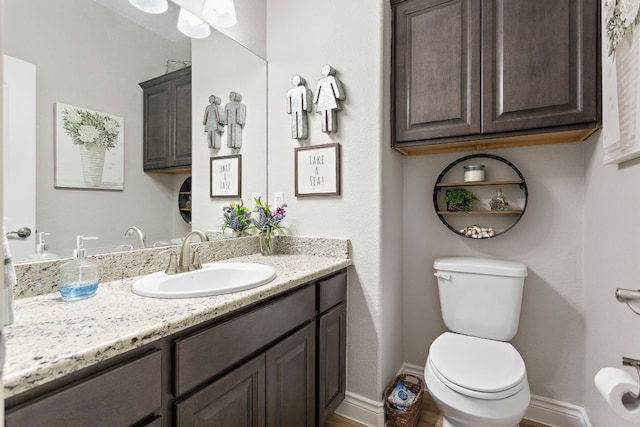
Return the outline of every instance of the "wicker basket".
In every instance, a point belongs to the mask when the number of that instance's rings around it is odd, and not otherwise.
[[[385,408],[390,427],[415,427],[420,419],[421,411],[422,396],[424,388],[424,383],[422,379],[413,375],[407,374],[399,374],[394,380],[384,391]],[[405,406],[403,410],[396,409],[388,400],[388,398],[394,390],[395,384],[399,381],[406,387],[416,394],[416,399],[412,404]]]

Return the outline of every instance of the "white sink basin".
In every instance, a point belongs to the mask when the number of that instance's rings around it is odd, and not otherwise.
[[[203,265],[203,268],[189,272],[168,275],[163,272],[152,273],[137,280],[134,284],[132,290],[135,294],[148,297],[161,298],[185,298],[218,295],[250,289],[271,282],[276,276],[275,270],[269,266],[253,263],[212,263]]]

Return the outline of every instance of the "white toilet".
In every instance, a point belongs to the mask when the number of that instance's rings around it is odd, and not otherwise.
[[[527,272],[526,266],[520,263],[493,259],[465,257],[437,258],[434,263],[438,285],[442,315],[445,324],[450,331],[442,334],[431,344],[424,372],[426,387],[445,418],[443,427],[516,427],[529,406],[530,394],[524,362],[515,348],[507,342],[515,336],[518,327],[524,282]]]

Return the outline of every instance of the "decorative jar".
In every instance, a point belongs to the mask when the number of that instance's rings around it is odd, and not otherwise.
[[[485,180],[485,165],[464,165],[464,182],[480,182]]]

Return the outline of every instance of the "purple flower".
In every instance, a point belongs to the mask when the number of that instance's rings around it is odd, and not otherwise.
[[[250,217],[251,213],[248,207],[244,206],[242,201],[239,203],[231,202],[230,205],[222,208],[223,214],[223,221],[222,229],[231,228],[232,230],[240,232],[248,230],[252,224]]]
[[[286,215],[286,211],[284,208],[288,205],[284,204],[273,211],[271,209],[267,202],[262,202],[260,198],[254,199],[256,206],[255,212],[257,213],[257,217],[252,218],[252,221],[255,227],[261,232],[267,232],[269,233],[275,230],[281,231],[282,226],[280,224]]]

